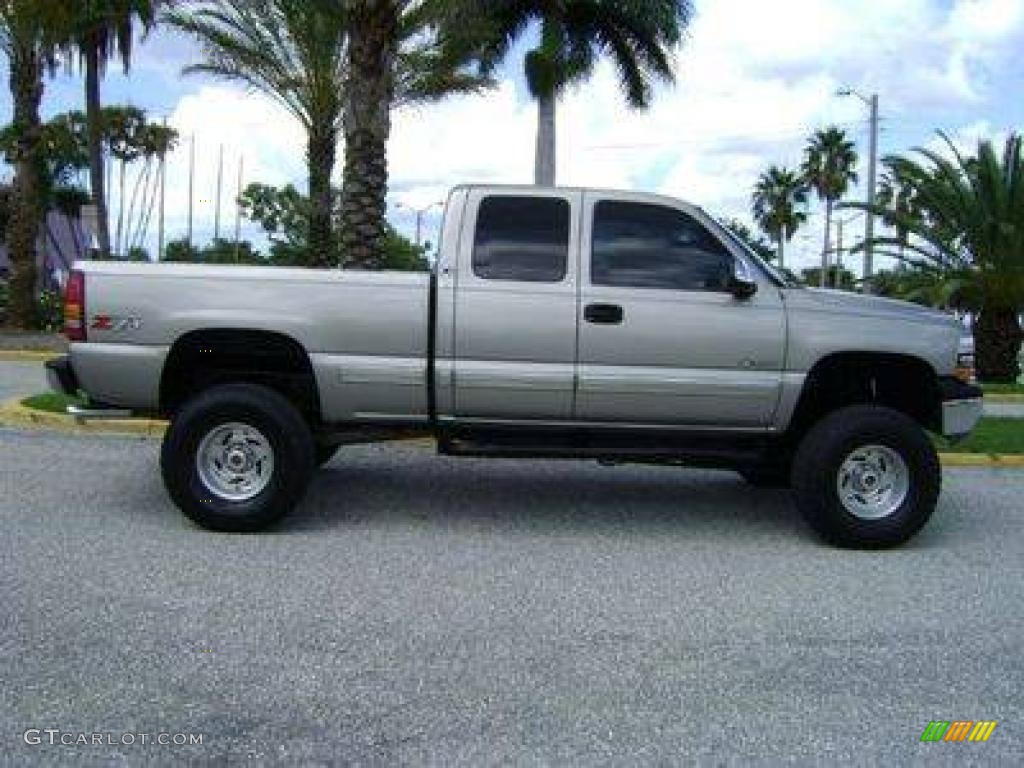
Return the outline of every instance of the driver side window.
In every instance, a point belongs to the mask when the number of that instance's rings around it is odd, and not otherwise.
[[[612,201],[600,201],[595,205],[591,262],[591,278],[594,285],[698,291],[729,291],[734,259],[722,243],[693,218],[679,210],[654,204]]]

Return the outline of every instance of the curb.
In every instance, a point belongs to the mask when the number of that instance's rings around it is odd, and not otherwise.
[[[52,431],[83,435],[98,434],[158,438],[162,437],[167,427],[167,422],[153,419],[114,419],[86,420],[66,415],[32,409],[21,404],[20,397],[0,404],[0,426],[43,431]]]
[[[939,455],[942,465],[946,467],[989,467],[1024,468],[1024,455],[1008,454],[940,453]]]
[[[67,353],[58,351],[28,350],[6,350],[0,349],[0,362],[44,362]]]
[[[139,418],[125,419],[84,420],[69,416],[28,408],[21,404],[20,398],[0,403],[0,427],[10,427],[41,431],[50,431],[81,435],[100,434],[161,439],[167,427],[167,421]],[[1024,468],[1024,455],[1006,454],[940,453],[939,457],[943,467],[962,468]],[[414,444],[426,444],[431,441],[426,438],[412,438],[400,442]]]

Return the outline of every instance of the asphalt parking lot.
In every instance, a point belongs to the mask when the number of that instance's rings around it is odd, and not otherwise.
[[[944,497],[930,526],[905,549],[880,553],[835,551],[811,539],[784,492],[754,492],[728,473],[574,463],[447,460],[415,445],[349,449],[319,475],[301,510],[274,534],[234,536],[205,533],[188,524],[165,498],[157,471],[156,442],[0,431],[2,729],[4,764],[197,761],[383,764],[620,764],[739,760],[879,763],[918,762],[1019,764],[1024,755],[1024,471],[975,469],[946,471]],[[49,728],[68,733],[202,733],[202,746],[28,746],[24,731]],[[920,744],[927,723],[938,718],[999,721],[985,744]]]

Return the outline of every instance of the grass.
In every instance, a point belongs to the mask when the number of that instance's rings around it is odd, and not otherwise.
[[[85,401],[81,398],[69,396],[57,393],[43,393],[26,398],[21,401],[23,406],[36,410],[64,414],[68,405],[83,405]]]
[[[952,443],[942,438],[936,438],[939,451],[949,453],[1014,454],[1024,454],[1024,419],[987,417],[982,419],[974,431],[966,438],[960,442]]]

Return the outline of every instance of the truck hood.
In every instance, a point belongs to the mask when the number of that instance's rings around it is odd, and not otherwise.
[[[791,310],[863,317],[880,317],[893,320],[947,326],[956,324],[956,320],[946,313],[909,302],[879,297],[828,289],[802,288],[784,290],[784,297],[787,307]]]

